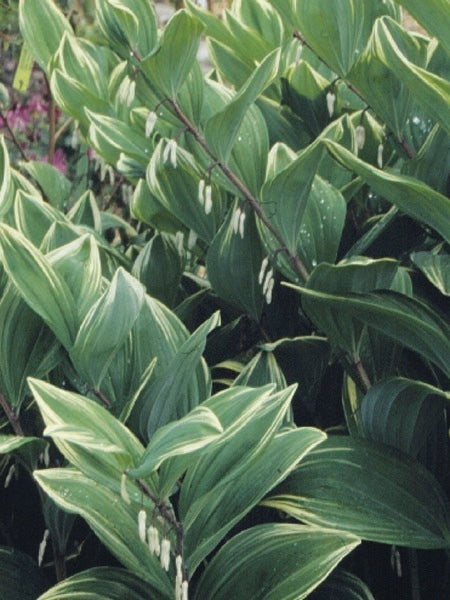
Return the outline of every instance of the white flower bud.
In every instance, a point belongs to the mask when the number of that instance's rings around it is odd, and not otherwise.
[[[182,579],[182,559],[181,555],[177,555],[175,560],[176,568],[176,577]]]
[[[147,117],[145,125],[145,135],[148,139],[150,137],[153,131],[157,121],[157,115],[154,111],[150,111]]]
[[[123,473],[121,478],[121,482],[120,491],[122,500],[127,504],[131,503],[130,497],[126,488],[126,485],[127,477],[125,473]]]
[[[191,250],[195,247],[197,240],[198,237],[195,231],[194,230],[190,230],[187,243],[188,249]]]
[[[161,543],[160,563],[162,568],[167,571],[169,570],[170,562],[170,548],[171,546],[170,541],[168,538],[164,538]]]
[[[169,160],[173,167],[176,168],[177,164],[177,142],[171,138],[167,143],[164,149],[163,156],[163,163],[165,163]]]
[[[182,231],[178,231],[175,236],[175,243],[179,252],[181,253],[183,252],[184,242],[184,234]]]
[[[239,222],[239,232],[242,239],[244,238],[244,226],[246,215],[247,214],[243,211],[241,211]]]
[[[273,278],[271,280],[270,278],[269,284],[268,284],[265,296],[266,302],[268,305],[271,304],[272,300],[273,289],[274,285],[275,282]]]
[[[49,530],[45,529],[43,537],[41,542],[39,546],[38,555],[38,566],[40,567],[42,564],[49,535]]]
[[[273,269],[269,269],[264,280],[263,288],[262,290],[263,294],[266,294],[269,284],[273,277]]]
[[[147,515],[145,511],[146,510],[141,509],[138,514],[138,525],[139,537],[143,543],[146,543],[146,525]]]
[[[380,143],[378,147],[377,156],[377,164],[380,169],[384,168],[383,167],[383,154],[384,148],[383,144]]]
[[[182,593],[181,600],[188,600],[188,581],[184,580],[182,584]]]
[[[4,482],[4,486],[5,490],[9,485],[16,470],[15,464],[13,463],[10,467],[8,471],[7,475]]]
[[[204,193],[205,191],[205,187],[206,183],[204,179],[202,179],[199,181],[198,192],[198,200],[201,205],[203,205],[205,201]]]
[[[365,138],[366,136],[365,129],[362,125],[358,125],[355,129],[355,136],[357,148],[361,150],[364,147],[365,143]]]
[[[50,456],[49,452],[50,450],[50,446],[51,445],[47,444],[44,450],[43,455],[43,462],[46,468],[48,468],[50,464]]]
[[[233,231],[236,235],[238,233],[240,220],[241,212],[241,211],[238,207],[234,212],[232,218],[231,224],[232,224]]]
[[[265,257],[262,262],[258,278],[258,281],[259,285],[262,285],[266,269],[267,269],[269,262],[269,261],[268,257]]]
[[[149,550],[151,554],[155,554],[156,556],[160,556],[161,549],[158,529],[152,525],[148,528],[147,533]]]
[[[330,117],[332,117],[334,113],[335,104],[336,98],[335,94],[331,92],[328,92],[326,96],[327,109]]]
[[[205,189],[205,199],[204,206],[205,214],[210,214],[212,210],[212,187],[211,185],[207,185]]]

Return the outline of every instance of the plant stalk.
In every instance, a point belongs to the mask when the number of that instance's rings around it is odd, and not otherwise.
[[[167,100],[172,107],[176,115],[199,144],[211,158],[214,164],[218,166],[222,172],[228,179],[240,192],[250,205],[256,214],[266,227],[279,243],[281,250],[286,253],[294,269],[301,279],[305,281],[309,278],[309,274],[303,263],[298,256],[287,248],[284,240],[278,231],[268,218],[259,202],[246,186],[235,174],[226,163],[219,161],[210,149],[206,141],[195,126],[183,112],[175,100],[169,99]]]

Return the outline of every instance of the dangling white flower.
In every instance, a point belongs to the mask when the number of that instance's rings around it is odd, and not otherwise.
[[[330,92],[328,92],[326,96],[327,109],[330,117],[332,117],[334,113],[336,97],[334,93]]]
[[[366,136],[365,129],[362,125],[358,125],[355,129],[355,136],[357,148],[360,150],[363,149],[363,148],[365,144],[365,140]]]
[[[204,179],[202,179],[199,181],[198,192],[198,200],[201,205],[204,205],[205,201],[204,193],[205,191],[205,187],[206,183]]]
[[[43,455],[43,462],[46,468],[48,468],[50,464],[50,453],[49,455],[50,450],[50,446],[51,445],[47,444],[44,450]]]
[[[133,189],[131,185],[126,184],[122,184],[121,187],[121,192],[122,200],[124,204],[129,204],[131,201],[133,194]]]
[[[121,484],[120,489],[121,497],[125,503],[129,505],[131,502],[130,497],[126,488],[126,485],[127,477],[125,473],[123,473],[121,479]]]
[[[38,566],[40,567],[42,564],[49,535],[49,530],[45,529],[43,537],[41,542],[39,546],[38,555]]]
[[[188,581],[184,580],[182,584],[182,593],[181,600],[188,600]]]
[[[233,231],[236,235],[238,233],[239,229],[240,220],[241,212],[240,208],[236,208],[232,216],[231,224],[232,224]]]
[[[113,184],[115,179],[115,175],[113,167],[111,165],[107,165],[106,170],[106,174],[108,175],[109,181],[111,185]]]
[[[177,143],[175,139],[170,139],[167,143],[164,150],[163,155],[163,163],[165,163],[169,160],[173,167],[176,168],[177,164]]]
[[[275,282],[273,278],[271,280],[270,278],[269,284],[268,284],[265,296],[266,302],[268,305],[271,304],[273,291],[274,285]]]
[[[191,250],[195,247],[197,240],[198,237],[195,231],[194,230],[190,230],[187,243],[188,249]]]
[[[129,77],[126,77],[120,85],[118,93],[118,97],[119,101],[127,106],[131,105],[135,97],[135,93],[136,85],[135,81],[130,79]]]
[[[260,271],[259,273],[258,280],[259,285],[262,285],[266,269],[267,269],[269,262],[269,260],[267,256],[262,260]]]
[[[70,139],[70,145],[72,149],[76,149],[79,145],[80,141],[79,136],[78,129],[75,127],[72,132]]]
[[[263,294],[266,294],[269,284],[273,277],[273,269],[269,269],[264,280],[263,288],[262,290]]]
[[[182,557],[181,555],[177,555],[175,560],[176,570],[176,578],[182,580]]]
[[[211,213],[212,209],[212,186],[208,184],[205,188],[205,199],[204,206],[205,214],[209,215]]]
[[[138,528],[139,536],[140,540],[144,543],[146,543],[146,525],[147,515],[145,510],[141,509],[138,514]]]
[[[244,238],[244,226],[246,215],[245,211],[241,211],[239,222],[239,232],[242,239]]]
[[[182,583],[183,579],[182,566],[182,559],[181,555],[177,555],[175,560],[176,566],[175,592],[176,600],[181,600],[182,594]]]
[[[4,482],[4,486],[5,490],[9,485],[16,470],[15,464],[13,463],[10,467],[8,471],[7,475]]]
[[[150,137],[153,131],[157,121],[157,115],[154,111],[150,111],[147,117],[145,125],[145,135],[148,139]]]
[[[384,148],[383,144],[380,143],[378,147],[377,156],[377,164],[380,169],[384,168],[383,167],[383,154]]]
[[[300,60],[302,55],[303,49],[303,45],[301,44],[299,44],[296,50],[295,63],[298,63]]]
[[[179,252],[181,253],[183,252],[184,242],[184,234],[182,231],[178,231],[175,236],[175,243]]]
[[[168,538],[164,538],[161,543],[160,563],[162,568],[167,571],[169,570],[170,562],[170,548],[171,546],[170,541]]]
[[[148,528],[147,533],[149,550],[151,554],[155,554],[156,556],[160,556],[161,549],[158,529],[152,525]]]
[[[102,182],[104,181],[106,176],[107,168],[106,162],[102,159],[100,159],[100,181]]]

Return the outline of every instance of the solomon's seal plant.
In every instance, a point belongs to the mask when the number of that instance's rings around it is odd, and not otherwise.
[[[448,412],[450,364],[449,283],[450,202],[447,196],[449,158],[448,12],[440,1],[392,0],[338,0],[331,9],[328,0],[234,0],[221,21],[191,0],[160,30],[153,7],[147,0],[97,0],[95,14],[101,37],[89,41],[76,34],[56,1],[20,0],[20,26],[24,40],[48,78],[54,102],[76,121],[77,135],[103,162],[103,171],[118,172],[125,181],[121,216],[99,208],[92,190],[81,190],[55,169],[31,169],[32,181],[11,163],[4,139],[0,146],[0,400],[4,414],[0,448],[11,521],[19,514],[24,490],[34,490],[40,529],[28,545],[1,530],[0,590],[7,598],[174,598],[183,600],[414,597],[444,597],[450,539],[448,501]],[[429,35],[411,33],[402,26],[400,3],[423,25]],[[201,38],[207,41],[214,69],[205,75],[196,58]],[[25,564],[31,577],[18,581]],[[35,551],[40,567],[28,556]]]

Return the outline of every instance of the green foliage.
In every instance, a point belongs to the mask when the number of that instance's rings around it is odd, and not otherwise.
[[[360,598],[386,597],[388,571],[370,570],[373,553],[385,557],[390,545],[408,547],[407,596],[440,597],[435,582],[444,578],[444,561],[450,545],[448,497],[448,410],[450,371],[449,277],[450,205],[448,198],[448,16],[442,1],[401,1],[435,39],[409,32],[401,26],[400,1],[340,0],[331,12],[323,0],[234,0],[222,20],[188,0],[160,31],[152,4],[146,0],[97,0],[93,12],[100,35],[84,38],[64,14],[66,2],[19,0],[20,26],[24,41],[47,76],[54,102],[76,121],[80,137],[124,187],[121,206],[102,206],[96,197],[101,181],[87,190],[81,164],[74,180],[38,160],[12,165],[5,138],[0,141],[0,331],[1,471],[9,523],[18,523],[27,497],[37,498],[33,516],[49,533],[34,534],[30,544],[8,533],[9,547],[0,548],[0,595],[10,598],[148,598],[241,599]],[[205,74],[196,58],[205,35],[214,69]],[[361,559],[333,569],[358,545]],[[431,565],[426,550],[435,551],[433,578],[420,575]],[[104,557],[104,568],[88,557],[91,546]],[[28,557],[29,547],[39,548],[39,567]],[[54,554],[44,545],[50,535]]]

